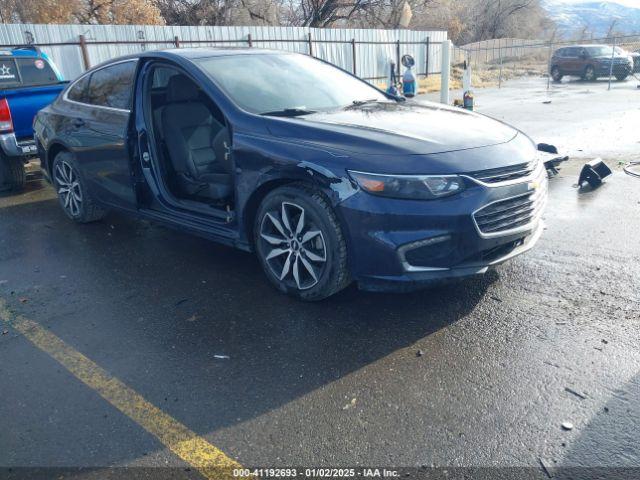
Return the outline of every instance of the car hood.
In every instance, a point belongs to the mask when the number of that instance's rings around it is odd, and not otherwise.
[[[277,118],[269,117],[267,126],[272,135],[294,141],[309,143],[358,154],[376,155],[431,154],[478,148],[509,142],[518,134],[517,130],[493,119],[458,108],[427,102],[401,102],[377,103],[326,112],[320,112],[292,118]]]

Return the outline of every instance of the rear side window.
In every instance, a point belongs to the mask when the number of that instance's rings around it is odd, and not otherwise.
[[[59,83],[59,80],[56,74],[48,62],[40,58],[17,58],[16,60],[23,85],[34,85],[32,86],[54,84]]]
[[[67,99],[78,102],[84,102],[86,98],[86,95],[89,82],[89,76],[86,76],[76,82],[70,89],[67,94]]]
[[[93,73],[90,77],[88,90],[84,102],[95,105],[121,109],[130,109],[131,96],[133,81],[136,65],[136,61],[131,61],[118,64],[99,69]]]

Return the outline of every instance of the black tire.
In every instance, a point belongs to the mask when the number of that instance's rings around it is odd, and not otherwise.
[[[597,81],[597,77],[594,66],[588,65],[585,69],[582,79],[589,82]]]
[[[619,75],[615,75],[616,79],[621,82],[626,80],[628,76],[627,74],[617,74]]]
[[[87,223],[97,221],[101,219],[106,215],[106,211],[95,204],[77,165],[73,154],[64,151],[57,154],[54,159],[51,174],[54,187],[58,194],[58,198],[61,206],[66,215],[75,222],[80,223]],[[67,194],[70,190],[73,194]]]
[[[563,76],[558,66],[553,66],[551,70],[551,76],[554,82],[561,82]]]
[[[306,301],[317,301],[329,297],[349,285],[350,279],[347,264],[347,250],[345,240],[335,213],[324,195],[319,191],[305,184],[292,184],[275,189],[264,198],[258,210],[254,223],[254,240],[255,250],[264,271],[270,282],[280,291]],[[299,229],[301,216],[303,226]],[[270,259],[269,254],[278,253]],[[274,222],[274,218],[279,223],[280,227]]]
[[[26,174],[24,160],[20,157],[9,157],[3,154],[0,154],[0,191],[12,191],[16,192],[24,189],[26,182]]]

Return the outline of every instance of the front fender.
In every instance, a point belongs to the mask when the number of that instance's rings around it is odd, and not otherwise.
[[[240,235],[250,240],[253,218],[262,199],[272,190],[286,183],[305,182],[314,185],[326,195],[333,207],[353,195],[357,190],[348,178],[344,163],[346,159],[344,154],[332,152],[315,146],[305,145],[273,138],[269,136],[255,136],[235,133],[233,143],[234,160],[236,165],[237,203],[238,220],[243,227]]]

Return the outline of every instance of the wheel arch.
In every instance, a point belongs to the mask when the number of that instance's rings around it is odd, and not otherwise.
[[[56,156],[61,152],[65,151],[71,153],[71,150],[65,145],[61,142],[57,141],[53,141],[48,147],[46,157],[46,165],[47,171],[53,180],[53,162]]]

